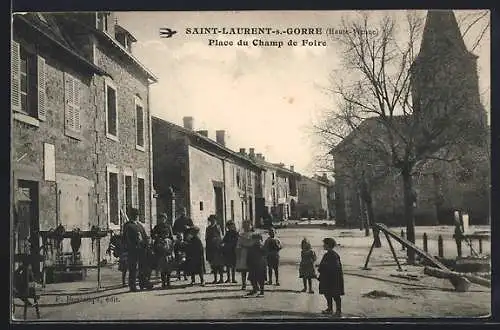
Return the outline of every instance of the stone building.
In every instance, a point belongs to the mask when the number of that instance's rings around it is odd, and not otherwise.
[[[310,177],[302,176],[298,184],[298,203],[297,207],[300,218],[306,218],[329,219],[330,215],[328,191],[331,184],[325,175],[321,176]]]
[[[153,136],[153,159],[154,187],[157,194],[157,212],[164,212],[174,216],[180,208],[185,207],[189,216],[193,219],[194,224],[200,227],[200,235],[204,236],[208,216],[216,213],[221,228],[229,220],[234,220],[238,228],[241,228],[242,220],[251,220],[255,225],[255,197],[259,190],[260,175],[262,168],[250,160],[244,149],[236,153],[225,146],[225,130],[216,130],[216,140],[209,138],[207,130],[194,131],[194,119],[190,117],[183,117],[183,127],[153,116],[152,122]]]
[[[486,113],[480,101],[477,68],[477,56],[469,52],[464,44],[458,24],[452,11],[432,11],[428,12],[419,53],[412,66],[411,84],[414,109],[412,120],[420,119],[424,127],[428,122],[430,127],[440,120],[446,119],[447,131],[443,134],[451,133],[449,139],[454,141],[449,158],[457,160],[446,161],[429,160],[415,171],[413,178],[415,217],[416,224],[451,224],[453,220],[453,210],[459,210],[469,213],[471,223],[487,223],[489,216],[489,149]],[[384,136],[382,124],[377,118],[369,118],[361,125],[358,134],[351,134],[332,151],[335,159],[337,210],[338,224],[357,226],[364,215],[363,198],[363,186],[368,186],[376,221],[399,225],[403,223],[403,189],[401,177],[397,171],[389,168],[381,161],[372,155],[365,156],[365,161],[353,166],[353,160],[358,148],[357,144],[363,137],[374,136]],[[456,132],[465,122],[468,127],[467,132]],[[400,125],[396,116],[395,125]]]
[[[93,225],[103,230],[120,230],[119,210],[133,206],[140,209],[140,219],[149,231],[151,215],[151,166],[149,106],[149,85],[157,80],[131,53],[132,36],[116,23],[112,13],[99,13],[90,12],[79,14],[33,14],[15,15],[13,22],[13,40],[11,50],[11,88],[12,132],[11,149],[12,209],[14,217],[15,252],[22,253],[22,241],[31,235],[34,253],[42,243],[41,236],[60,225],[68,232],[76,228],[87,234]],[[90,238],[83,238],[80,253],[84,265],[95,265],[98,259],[94,245]],[[106,255],[107,239],[103,239],[101,253],[100,260]],[[63,252],[72,252],[68,239],[63,241]]]
[[[254,148],[250,148],[249,156],[251,160],[257,163],[266,170],[262,172],[261,179],[261,197],[256,201],[257,205],[256,214],[260,224],[263,224],[263,219],[270,215],[277,219],[281,220],[296,219],[297,215],[296,207],[298,199],[297,181],[300,179],[301,175],[295,171],[293,164],[288,170],[283,163],[273,163],[266,161],[265,157],[260,153],[255,153]]]

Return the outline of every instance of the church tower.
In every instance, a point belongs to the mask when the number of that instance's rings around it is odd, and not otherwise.
[[[453,11],[449,10],[428,10],[419,53],[412,66],[412,94],[415,113],[420,113],[429,119],[446,118],[456,120],[462,119],[474,126],[486,127],[486,113],[480,101],[477,67],[477,56],[468,51],[463,39]]]

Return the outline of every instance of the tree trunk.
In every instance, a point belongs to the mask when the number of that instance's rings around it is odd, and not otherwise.
[[[368,219],[369,226],[373,226],[375,222],[373,207],[371,200],[367,201],[366,200],[366,204]],[[381,242],[379,232],[379,230],[372,227],[373,234],[375,243],[374,247],[376,248],[380,248],[381,246]]]
[[[414,244],[415,242],[415,229],[414,214],[414,210],[413,201],[414,203],[413,195],[412,178],[410,170],[403,170],[401,174],[402,174],[403,183],[404,205],[404,213],[406,226],[407,236],[407,240]],[[415,252],[411,249],[407,249],[407,262],[411,265],[415,264]]]

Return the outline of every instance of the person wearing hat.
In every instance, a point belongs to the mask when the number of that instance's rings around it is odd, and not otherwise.
[[[206,260],[210,263],[211,270],[214,276],[214,280],[211,284],[223,283],[223,278],[224,262],[222,252],[222,233],[221,229],[217,223],[217,219],[216,215],[211,214],[208,218],[208,225],[206,229],[205,235],[206,247]],[[218,275],[220,275],[220,279],[218,280]]]
[[[340,257],[334,250],[337,242],[332,238],[325,238],[323,241],[323,246],[326,251],[318,267],[319,275],[319,293],[324,295],[327,302],[327,309],[322,312],[325,314],[329,314],[333,313],[333,301],[335,301],[336,309],[335,315],[340,318],[341,314],[341,296],[345,294],[344,289],[344,282],[342,266]]]
[[[201,286],[205,286],[204,277],[205,270],[204,255],[204,248],[202,242],[199,237],[199,231],[200,231],[198,227],[193,227],[187,230],[185,251],[186,255],[186,259],[184,269],[187,275],[191,276],[191,285],[195,285],[195,277],[197,274],[200,278]]]
[[[187,217],[187,211],[185,207],[184,207],[180,210],[180,214],[179,216],[175,221],[173,227],[173,234],[182,233],[185,237],[189,228],[190,228],[194,226],[194,224],[191,218]]]
[[[235,225],[234,221],[228,221],[226,224],[226,233],[223,239],[222,248],[224,260],[224,263],[226,267],[227,277],[226,283],[237,283],[235,278],[236,256],[236,246],[238,241],[239,235]]]
[[[274,228],[269,228],[269,236],[264,243],[264,247],[266,251],[267,255],[268,280],[268,285],[272,285],[272,275],[274,270],[275,280],[276,280],[275,285],[280,287],[279,276],[279,268],[280,256],[279,254],[282,247],[281,241],[275,236],[276,232]]]
[[[151,235],[151,239],[155,240],[159,237],[174,239],[172,224],[172,222],[169,218],[166,213],[162,213],[158,218],[158,222],[152,230]]]
[[[141,252],[141,234],[139,228],[135,223],[138,213],[138,209],[130,209],[130,216],[126,222],[123,227],[122,246],[128,257],[128,261],[127,263],[129,276],[128,280],[128,284],[131,291],[138,291],[136,284],[137,278],[137,273],[138,263]]]

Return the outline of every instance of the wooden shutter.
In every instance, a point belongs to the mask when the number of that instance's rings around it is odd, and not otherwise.
[[[37,76],[38,96],[38,119],[43,121],[46,120],[46,72],[45,59],[37,55],[37,72],[38,78]]]
[[[20,77],[20,70],[21,72],[20,63],[20,50],[19,43],[12,41],[11,46],[11,105],[12,109],[17,111],[21,110]]]
[[[81,86],[78,80],[74,78],[73,79],[73,97],[74,119],[74,129],[79,132],[81,131],[80,112],[81,90]]]
[[[74,124],[74,104],[73,97],[74,93],[73,90],[74,86],[71,75],[64,73],[65,81],[65,120],[66,128],[72,130],[74,130],[75,125]]]

